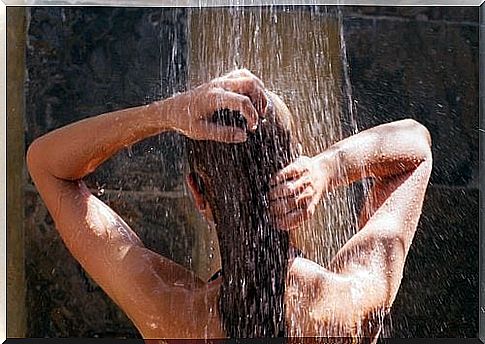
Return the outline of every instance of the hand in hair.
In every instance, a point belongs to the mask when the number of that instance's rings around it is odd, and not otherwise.
[[[267,101],[262,81],[245,69],[234,71],[222,77],[217,78],[190,91],[176,96],[172,99],[177,100],[173,104],[175,112],[180,113],[176,118],[172,118],[172,128],[195,140],[210,140],[231,143],[244,142],[248,138],[245,129],[232,126],[228,126],[215,123],[211,118],[216,111],[227,109],[240,113],[246,120],[248,129],[252,131],[256,130],[259,116],[263,116],[266,110]]]
[[[327,189],[329,182],[328,173],[313,159],[305,156],[301,156],[282,170],[273,178],[269,195],[271,213],[278,228],[285,230],[291,230],[297,228],[314,214],[316,206]]]

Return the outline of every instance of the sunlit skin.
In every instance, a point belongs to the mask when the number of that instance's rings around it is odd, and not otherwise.
[[[194,89],[148,105],[113,112],[86,119],[53,131],[35,140],[28,149],[27,162],[30,173],[41,196],[45,203],[66,246],[90,275],[131,319],[144,338],[225,338],[217,308],[221,278],[209,283],[198,278],[194,273],[146,248],[135,233],[122,218],[88,190],[82,179],[120,150],[148,137],[169,131],[175,131],[194,139],[234,143],[246,141],[246,134],[242,129],[220,126],[207,122],[214,111],[224,108],[240,111],[247,121],[249,129],[253,131],[268,104],[263,83],[247,70],[238,70]],[[304,258],[291,258],[285,292],[287,331],[288,336],[359,336],[376,339],[380,332],[379,320],[390,308],[398,291],[407,254],[417,226],[432,165],[429,133],[423,126],[411,119],[378,126],[342,140],[315,157],[301,157],[279,172],[273,180],[270,197],[273,219],[282,230],[296,230],[311,217],[324,194],[365,178],[372,178],[374,182],[360,217],[360,230],[339,251],[328,266],[324,267]],[[197,207],[209,221],[212,217],[212,211],[192,180],[188,177],[187,182]]]

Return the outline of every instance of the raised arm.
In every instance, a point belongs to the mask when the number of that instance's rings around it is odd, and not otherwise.
[[[313,158],[320,170],[326,172],[328,177],[326,191],[330,191],[338,187],[348,185],[356,181],[366,178],[372,178],[375,185],[370,194],[361,213],[360,222],[361,229],[371,215],[378,209],[377,204],[384,202],[382,187],[389,184],[394,180],[399,180],[403,175],[412,174],[423,162],[427,170],[431,171],[431,140],[429,132],[424,126],[413,120],[406,119],[377,126],[360,133],[337,143],[321,154]],[[427,185],[427,179],[424,185]]]
[[[56,227],[69,250],[91,276],[128,315],[145,337],[163,333],[168,336],[178,313],[171,305],[178,304],[177,309],[184,309],[184,303],[191,302],[188,293],[204,284],[192,274],[176,264],[146,249],[141,241],[120,216],[89,192],[82,179],[121,149],[146,138],[169,130],[175,130],[194,139],[240,142],[245,140],[246,134],[243,130],[232,127],[222,127],[211,122],[210,118],[216,110],[224,108],[240,111],[247,121],[249,129],[257,124],[258,114],[253,102],[262,114],[266,105],[262,82],[247,71],[238,71],[212,81],[193,90],[149,105],[117,111],[86,119],[51,132],[35,140],[28,149],[27,162],[30,174],[55,223]],[[191,324],[187,324],[187,333],[195,333]]]
[[[168,99],[144,106],[122,110],[86,119],[53,131],[35,140],[29,148],[28,155],[29,168],[40,167],[59,179],[74,180],[82,178],[96,169],[96,167],[121,149],[148,137],[169,130],[175,130],[194,139],[211,140],[226,142],[241,142],[246,140],[246,133],[240,128],[219,126],[210,122],[209,118],[217,109],[228,108],[240,111],[247,119],[249,129],[257,124],[258,114],[251,101],[262,102],[265,98],[262,86],[257,78],[233,73],[203,85],[189,92],[180,94]]]
[[[305,295],[299,302],[308,302],[310,313],[302,316],[309,325],[307,335],[316,334],[314,329],[320,329],[330,336],[376,336],[380,329],[379,317],[386,313],[393,302],[399,287],[407,254],[417,226],[432,165],[429,132],[414,120],[404,120],[378,126],[355,135],[335,144],[326,151],[312,159],[303,159],[283,170],[279,177],[279,183],[275,190],[279,190],[280,194],[291,194],[297,199],[303,194],[309,195],[302,198],[292,211],[298,214],[300,222],[309,205],[324,192],[366,178],[372,178],[374,184],[367,198],[361,217],[361,229],[339,251],[326,269],[303,259],[297,260],[292,268],[289,295]],[[298,189],[295,185],[307,185],[296,195],[294,191]],[[291,203],[286,195],[279,202]],[[302,183],[306,175],[310,182]]]
[[[371,252],[386,261],[386,269],[382,268],[393,282],[387,302],[387,307],[392,303],[399,284],[406,256],[418,224],[425,193],[432,168],[431,141],[429,133],[425,127],[413,120],[403,120],[376,127],[336,144],[328,153],[329,156],[335,155],[336,159],[323,155],[319,157],[321,166],[331,166],[332,170],[338,172],[331,172],[330,185],[337,186],[348,184],[366,177],[372,178],[374,182],[361,213],[361,229],[338,253],[329,268],[336,271],[351,270],[353,264],[375,267],[374,262],[366,257],[365,253]],[[348,178],[338,178],[339,174]],[[338,166],[344,167],[339,172]]]

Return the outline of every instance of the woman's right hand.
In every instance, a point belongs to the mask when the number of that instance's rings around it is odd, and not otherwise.
[[[220,125],[211,121],[214,112],[223,109],[227,109],[240,112],[247,122],[247,127],[252,131],[256,130],[259,116],[263,116],[266,110],[267,100],[263,84],[261,80],[247,70],[243,69],[234,71],[222,77],[213,80],[194,89],[171,98],[173,102],[171,113],[176,115],[170,121],[173,128],[191,139],[200,140],[210,140],[229,143],[237,143],[246,141],[247,135],[246,130],[236,127]]]

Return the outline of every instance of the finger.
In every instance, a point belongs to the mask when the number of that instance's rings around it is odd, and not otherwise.
[[[308,208],[312,216],[315,213],[316,209],[316,208],[320,202],[323,194],[318,192],[313,195],[312,200],[308,206]]]
[[[217,86],[224,88],[226,90],[248,96],[253,104],[257,109],[260,115],[264,117],[267,104],[267,96],[262,82],[258,79],[251,77],[238,77],[240,78],[221,79],[217,82]]]
[[[295,181],[287,181],[276,186],[271,189],[268,196],[269,196],[270,201],[280,198],[284,197],[295,196],[302,192],[310,185],[310,180],[302,178]]]
[[[228,78],[222,78],[213,80],[218,86],[223,87],[227,86],[228,87],[234,87],[237,89],[243,87],[242,89],[250,90],[253,88],[260,88],[264,89],[264,85],[262,81],[252,74],[248,75],[240,74],[232,75]]]
[[[228,126],[220,125],[213,123],[205,122],[199,125],[193,138],[200,140],[208,140],[221,142],[226,143],[241,143],[247,141],[247,135],[245,131],[237,127]]]
[[[297,228],[303,224],[309,217],[309,216],[305,210],[298,210],[288,214],[287,214],[283,216],[276,219],[276,224],[279,229],[286,230],[293,230]]]
[[[246,119],[249,129],[253,131],[257,128],[257,124],[259,116],[257,111],[251,102],[250,98],[246,96],[226,90],[218,89],[211,92],[210,100],[211,112],[225,108],[235,111],[240,112],[242,116]]]
[[[283,183],[276,186],[271,189],[268,195],[270,201],[278,200],[278,199],[287,197],[294,196],[294,192],[293,188],[289,185],[292,182],[286,182],[288,183]]]
[[[307,213],[309,216],[313,216],[315,212],[316,208],[316,205],[319,203],[317,202],[313,201],[309,203],[307,209]]]
[[[292,186],[290,186],[291,182],[288,182],[280,184],[277,186],[272,188],[269,193],[269,200],[272,201],[277,200],[281,198],[286,198],[291,196],[295,197],[295,191],[297,190],[293,190]]]
[[[315,192],[312,187],[306,187],[301,193],[296,196],[296,204],[300,204],[301,202],[305,202],[308,200],[312,201],[314,197],[315,193]]]
[[[271,213],[275,216],[279,216],[284,215],[292,211],[296,208],[296,198],[292,197],[288,197],[290,198],[280,199],[276,201],[270,202],[270,209]]]
[[[270,210],[273,216],[280,216],[288,214],[298,210],[303,210],[308,209],[313,199],[310,195],[306,197],[300,198],[291,197],[283,199],[278,200],[270,203]]]
[[[285,181],[300,177],[301,176],[308,171],[307,170],[307,169],[295,163],[291,163],[291,164],[287,166],[278,172],[272,179],[270,183],[271,187]]]
[[[241,68],[243,69],[237,69],[225,75],[223,78],[232,78],[249,77],[254,79],[258,81],[263,88],[264,88],[264,84],[263,83],[257,76],[247,69],[245,68]]]
[[[262,97],[255,98],[251,97],[253,102],[262,116],[266,114],[268,103],[268,96],[265,90],[264,83],[255,75],[247,69],[239,69],[232,72],[221,78],[217,79],[217,81],[234,79],[238,79],[245,78],[250,80],[254,83],[259,86],[259,89],[263,91]]]
[[[300,191],[301,192],[307,188],[312,185],[312,181],[310,176],[306,175],[304,175],[299,178],[295,180],[294,178],[291,182],[293,183],[292,187],[296,190]]]
[[[295,199],[295,208],[302,209],[307,209],[312,202],[313,200],[313,193],[304,193]]]

